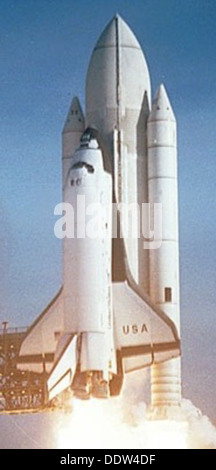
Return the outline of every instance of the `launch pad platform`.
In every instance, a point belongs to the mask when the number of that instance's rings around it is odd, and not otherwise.
[[[45,399],[45,378],[43,374],[41,374],[25,371],[20,371],[17,367],[17,361],[21,345],[28,331],[28,328],[7,328],[7,323],[3,322],[3,327],[0,331],[0,413],[5,412],[27,412],[28,410],[35,411],[40,409],[43,407]]]

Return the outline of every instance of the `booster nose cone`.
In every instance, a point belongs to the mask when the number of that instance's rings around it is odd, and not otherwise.
[[[152,104],[152,110],[149,116],[148,122],[156,121],[166,120],[169,121],[174,121],[175,123],[175,116],[171,105],[165,88],[163,84],[159,86]]]
[[[85,121],[81,106],[78,98],[74,97],[73,99],[70,107],[68,113],[63,129],[63,133],[72,132],[83,132],[84,128]]]
[[[81,106],[78,98],[74,97],[70,106],[66,120],[63,128],[62,135],[62,143],[63,175],[63,187],[64,187],[67,175],[71,164],[70,161],[75,151],[79,144],[80,138],[84,130],[85,126],[85,121]]]
[[[117,15],[111,21],[104,30],[96,44],[90,62],[87,75],[86,86],[86,113],[87,125],[92,125],[97,127],[99,131],[105,134],[112,132],[115,127],[119,129],[119,122],[127,115],[127,109],[133,110],[136,113],[141,109],[145,93],[145,91],[150,99],[150,81],[148,69],[143,52],[136,38],[131,30],[121,17]],[[134,118],[136,122],[136,115]]]

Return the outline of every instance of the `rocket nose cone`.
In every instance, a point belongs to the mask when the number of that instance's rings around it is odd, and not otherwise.
[[[124,20],[117,14],[108,24],[96,43],[95,50],[99,48],[116,47],[116,42],[118,38],[120,48],[121,46],[130,47],[141,48],[139,43],[131,30]]]
[[[83,132],[85,122],[83,112],[78,98],[74,97],[70,106],[66,120],[63,129],[63,133],[70,132]]]
[[[95,125],[102,134],[106,133],[110,135],[114,128],[118,128],[120,120],[125,118],[128,110],[133,110],[138,116],[143,105],[145,93],[150,98],[150,79],[147,64],[142,50],[136,38],[130,28],[121,17],[117,15],[110,22],[102,33],[94,49],[89,65],[86,80],[86,115],[87,125]]]
[[[151,112],[148,120],[149,122],[157,120],[166,120],[175,121],[175,116],[171,105],[165,88],[163,84],[161,84],[158,88],[154,99],[152,105],[152,110]]]

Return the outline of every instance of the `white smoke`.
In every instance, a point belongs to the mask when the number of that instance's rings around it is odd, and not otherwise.
[[[125,449],[144,449],[169,448],[180,449],[184,448],[201,449],[216,449],[216,430],[208,418],[201,413],[189,400],[183,400],[182,405],[183,413],[185,417],[185,421],[175,421],[171,420],[157,421],[148,421],[147,416],[147,406],[143,399],[143,391],[147,385],[147,373],[141,373],[137,374],[132,374],[127,377],[124,389],[121,397],[117,397],[109,400],[96,400],[92,399],[86,402],[73,399],[73,409],[71,413],[65,415],[61,412],[58,413],[58,422],[56,432],[56,448],[85,449],[95,448],[108,449],[116,449],[120,448]]]
[[[201,411],[196,407],[193,404],[190,400],[183,399],[182,405],[185,416],[188,423],[188,447],[192,449],[216,449],[216,429],[211,422],[207,416],[203,415]]]
[[[108,400],[94,400],[84,401],[72,399],[72,408],[58,409],[54,411],[33,414],[11,415],[0,415],[1,434],[0,439],[0,448],[54,448],[85,449],[146,449],[169,448],[216,449],[216,430],[208,418],[201,413],[189,400],[183,400],[182,407],[185,418],[185,422],[171,421],[147,421],[147,407],[144,394],[149,395],[148,386],[149,382],[147,371],[127,375],[123,392],[121,396]]]

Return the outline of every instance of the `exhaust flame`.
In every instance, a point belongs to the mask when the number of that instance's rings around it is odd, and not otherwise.
[[[164,420],[156,421],[148,421],[146,415],[146,405],[141,399],[143,387],[143,376],[142,383],[133,379],[128,381],[122,396],[106,400],[98,400],[92,399],[88,401],[81,401],[74,398],[71,401],[72,411],[65,414],[58,410],[57,417],[58,423],[56,427],[56,447],[60,449],[152,449],[159,449],[216,448],[216,430],[207,417],[202,414],[189,400],[183,400],[182,405],[183,413],[185,417],[185,421]],[[133,386],[135,381],[136,387]]]
[[[156,448],[161,449],[165,448],[180,449],[187,448],[187,423],[171,421],[145,421],[139,424],[130,424],[121,419],[120,400],[116,399],[104,402],[97,400],[93,400],[86,402],[82,402],[74,399],[73,411],[70,415],[66,416],[58,431],[57,444],[57,448],[62,448],[79,449],[83,448],[87,449],[96,448],[101,449],[108,448],[115,449],[140,448],[151,449]],[[144,416],[144,407],[138,411]]]

